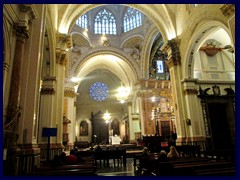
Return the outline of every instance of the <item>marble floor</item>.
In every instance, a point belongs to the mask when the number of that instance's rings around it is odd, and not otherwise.
[[[124,167],[120,162],[119,166],[114,167],[113,161],[111,160],[110,159],[109,165],[110,166],[106,167],[102,164],[101,163],[101,167],[99,163],[98,162],[97,168],[97,172],[98,176],[134,176],[134,172],[133,159],[131,158],[127,158],[127,160],[126,167]]]

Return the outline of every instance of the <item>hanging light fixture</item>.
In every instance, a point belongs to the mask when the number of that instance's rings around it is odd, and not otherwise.
[[[122,85],[122,81],[121,84],[121,86],[119,87],[117,91],[119,92],[116,94],[117,100],[121,102],[122,103],[123,103],[127,100],[129,93],[129,89]]]
[[[103,118],[107,124],[110,122],[111,117],[110,112],[109,114],[107,109],[106,112],[103,116]]]

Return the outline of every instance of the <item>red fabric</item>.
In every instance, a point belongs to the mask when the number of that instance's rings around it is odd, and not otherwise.
[[[67,156],[67,162],[69,163],[73,163],[77,162],[77,157],[74,155],[71,155]]]

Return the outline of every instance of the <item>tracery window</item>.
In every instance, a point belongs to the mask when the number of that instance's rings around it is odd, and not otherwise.
[[[97,34],[117,34],[116,27],[116,21],[114,16],[109,12],[105,9],[101,11],[96,15],[94,23],[94,33]]]
[[[96,83],[92,84],[89,91],[91,98],[97,101],[102,101],[106,99],[109,95],[109,89],[107,85],[102,82],[94,82]]]
[[[124,16],[124,32],[130,31],[131,30],[142,25],[142,14],[137,10],[129,7],[126,12]]]
[[[81,16],[77,19],[76,24],[84,29],[87,29],[88,24],[87,21],[87,15],[85,14]]]

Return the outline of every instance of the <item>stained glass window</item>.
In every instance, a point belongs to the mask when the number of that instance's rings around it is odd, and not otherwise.
[[[96,15],[94,25],[94,33],[97,34],[116,34],[116,21],[113,15],[105,9],[101,11]]]
[[[87,21],[87,15],[85,14],[81,16],[80,16],[76,22],[76,24],[84,29],[87,29],[87,24],[88,26]]]
[[[124,32],[130,31],[131,30],[142,25],[142,14],[137,10],[129,7],[126,12],[124,16]]]
[[[109,89],[107,85],[102,82],[94,82],[96,83],[92,84],[89,91],[91,98],[97,101],[102,101],[106,99],[109,95]]]

